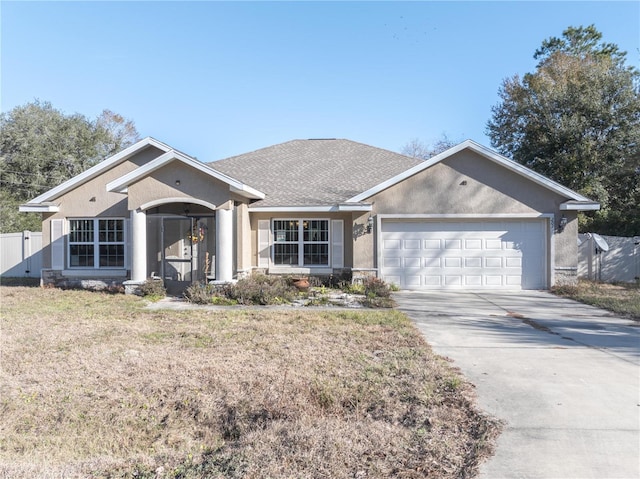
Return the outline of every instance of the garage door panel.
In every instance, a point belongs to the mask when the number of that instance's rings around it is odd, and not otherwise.
[[[421,258],[419,257],[405,257],[404,260],[404,267],[407,268],[420,268],[421,264]]]
[[[485,260],[484,264],[485,268],[502,268],[502,258],[500,257],[486,257]]]
[[[385,281],[392,282],[403,288],[416,289],[450,288],[535,289],[546,287],[546,228],[544,222],[540,220],[433,222],[406,222],[383,220],[381,233],[382,253],[382,276]]]
[[[503,246],[502,240],[498,239],[486,239],[485,242],[485,249],[488,250],[502,250],[502,246]]]
[[[425,275],[424,278],[424,284],[422,285],[429,287],[441,287],[442,285],[442,277],[438,275]],[[399,284],[401,283],[396,283]]]
[[[384,257],[383,260],[383,267],[388,268],[400,268],[401,264],[402,258],[398,256],[399,257]]]
[[[405,239],[403,242],[403,248],[406,250],[418,250],[420,249],[421,241],[420,239]]]
[[[427,250],[431,249],[436,250],[440,250],[441,248],[441,240],[437,239],[427,239],[423,241],[424,249]]]
[[[465,286],[481,287],[482,285],[482,276],[480,275],[466,275],[465,278]]]
[[[449,250],[454,249],[462,249],[462,241],[459,239],[446,239],[445,242],[445,249]]]
[[[481,268],[482,266],[482,258],[480,257],[467,257],[464,259],[465,263],[464,264],[465,268]]]
[[[503,280],[502,275],[496,275],[486,274],[485,277],[485,285],[487,286],[491,286],[498,287],[503,285]]]
[[[441,266],[441,258],[439,257],[427,257],[423,258],[423,267],[428,268],[440,268]]]
[[[482,239],[466,239],[465,242],[465,249],[470,250],[481,250],[482,248]]]
[[[401,249],[401,240],[397,239],[385,239],[383,242],[383,249],[387,251],[395,250],[400,251]]]

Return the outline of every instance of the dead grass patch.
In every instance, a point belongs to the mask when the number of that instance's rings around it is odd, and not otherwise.
[[[566,297],[620,314],[636,320],[640,320],[640,285],[637,283],[626,283],[614,284],[602,283],[582,280],[575,286],[559,286],[552,289],[552,292],[560,296]]]
[[[498,425],[475,408],[471,386],[443,359],[434,354],[405,316],[395,311],[316,311],[308,310],[152,311],[143,309],[144,301],[136,297],[50,289],[1,287],[0,477],[211,478],[392,477],[472,477],[480,461],[490,453]]]

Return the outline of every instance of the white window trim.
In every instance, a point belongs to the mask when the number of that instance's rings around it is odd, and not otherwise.
[[[127,269],[128,259],[127,236],[128,235],[126,218],[120,217],[69,217],[66,222],[67,234],[66,249],[67,259],[66,261],[67,267],[64,271],[98,270],[123,271]],[[94,247],[94,266],[71,266],[71,248],[72,244],[89,244],[91,243],[70,242],[70,235],[71,229],[70,225],[72,221],[93,221],[93,227],[94,239],[92,243]],[[123,224],[123,242],[99,242],[99,220],[120,220]],[[118,245],[122,244],[124,248],[124,259],[123,266],[100,266],[100,244],[114,244]]]
[[[304,273],[312,271],[320,274],[325,270],[332,273],[331,240],[331,218],[277,217],[273,217],[270,222],[270,272],[279,272]],[[279,243],[272,239],[275,231],[274,224],[277,221],[298,221],[298,240],[295,244],[299,245],[298,252],[298,264],[292,265],[275,264],[275,245]],[[303,225],[304,221],[327,221],[327,241],[305,242],[303,234]],[[327,264],[307,265],[304,264],[304,244],[326,244],[328,249],[327,254]],[[283,244],[294,244],[293,242],[286,242]]]

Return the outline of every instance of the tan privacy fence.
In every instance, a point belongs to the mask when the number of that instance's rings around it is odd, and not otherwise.
[[[0,235],[0,276],[7,277],[30,277],[37,278],[41,276],[42,262],[42,232],[35,232],[25,231],[21,233],[9,233]]]

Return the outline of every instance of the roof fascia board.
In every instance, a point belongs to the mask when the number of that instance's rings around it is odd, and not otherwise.
[[[19,205],[19,212],[45,213],[52,213],[59,212],[60,208],[59,205],[51,204],[32,204],[26,203],[28,204]]]
[[[250,212],[282,213],[302,213],[325,212],[343,212],[372,211],[372,205],[364,205],[360,204],[352,205],[346,205],[342,204],[340,205],[318,206],[266,206],[262,207],[258,206],[249,207]]]
[[[589,199],[568,188],[563,186],[524,166],[497,153],[490,149],[471,140],[465,140],[465,141],[425,161],[425,162],[415,166],[378,185],[347,200],[349,202],[357,202],[362,201],[428,168],[465,149],[469,149],[494,162],[556,193],[573,200],[591,202]]]
[[[600,209],[600,204],[592,201],[586,202],[566,202],[561,204],[559,209],[562,211],[596,211]]]
[[[27,204],[35,204],[47,202],[71,190],[89,180],[97,176],[104,171],[114,166],[132,156],[139,151],[149,146],[153,146],[166,152],[172,150],[169,146],[151,137],[147,137],[121,151],[57,186],[49,190],[28,202]]]
[[[171,162],[177,160],[186,164],[209,176],[217,179],[229,185],[233,191],[246,197],[253,199],[264,199],[265,195],[261,192],[250,187],[228,176],[223,174],[203,163],[197,160],[175,150],[170,150],[152,161],[138,168],[107,184],[106,187],[107,191],[118,192],[125,192],[128,186],[136,181]]]

